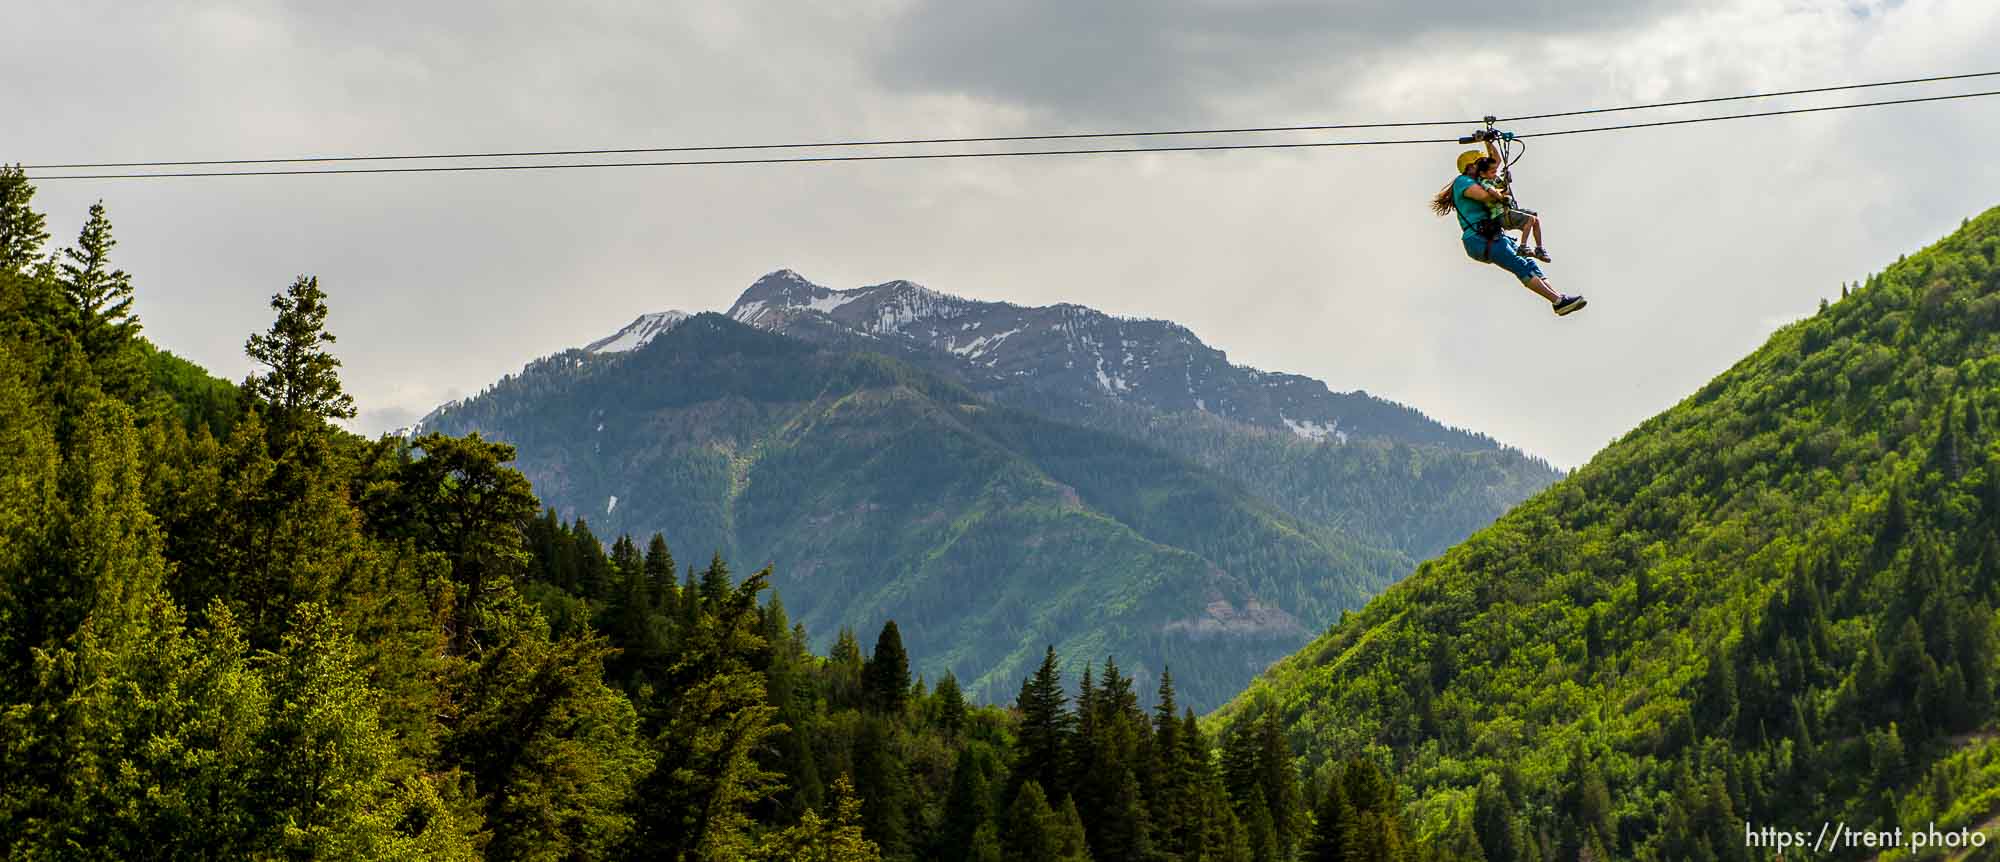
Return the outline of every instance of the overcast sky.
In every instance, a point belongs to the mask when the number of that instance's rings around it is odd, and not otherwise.
[[[270,324],[269,298],[302,272],[320,277],[361,431],[394,428],[553,351],[590,342],[649,310],[723,310],[757,275],[786,266],[835,289],[905,278],[951,294],[1034,305],[1064,302],[1183,323],[1236,362],[1386,396],[1570,467],[1704,383],[1820,300],[2000,202],[2000,98],[1552,138],[1534,144],[1516,171],[1524,203],[1543,212],[1556,287],[1590,298],[1589,310],[1562,320],[1500,270],[1464,258],[1453,221],[1429,216],[1426,200],[1450,178],[1458,145],[908,162],[407,175],[38,182],[37,200],[59,242],[71,243],[91,201],[106,202],[147,336],[231,379],[249,372],[242,342]],[[2000,69],[2000,5],[1989,0],[1441,3],[1250,0],[849,0],[842,2],[147,3],[36,0],[9,5],[0,39],[0,162],[42,163],[586,148],[1444,119],[1530,113]],[[2000,88],[2000,79],[1834,95],[1813,105]],[[1519,124],[1519,132],[1701,115],[1677,110]],[[1353,136],[1442,137],[1460,130],[1413,129]],[[1708,113],[1774,109],[1793,102],[1728,104]]]

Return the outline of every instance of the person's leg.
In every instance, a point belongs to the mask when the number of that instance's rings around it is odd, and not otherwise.
[[[1522,255],[1510,241],[1503,238],[1491,245],[1491,262],[1509,271],[1526,287],[1552,304],[1560,300],[1561,296],[1548,285],[1538,264]]]
[[[1560,300],[1561,296],[1549,286],[1545,278],[1538,275],[1522,280],[1523,285],[1552,304]]]
[[[1541,223],[1538,216],[1530,216],[1527,223],[1527,227],[1524,231],[1524,238],[1529,231],[1532,231],[1534,239],[1534,248],[1541,249],[1544,245],[1542,235]]]

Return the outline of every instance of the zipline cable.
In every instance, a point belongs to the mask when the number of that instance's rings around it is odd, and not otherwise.
[[[597,168],[783,164],[1086,155],[1292,149],[1458,143],[1458,138],[1278,143],[979,152],[817,156],[797,157],[505,165],[465,165],[389,168],[337,168],[294,170],[177,172],[163,173],[42,175],[34,177],[37,181],[77,179],[144,179],[194,177],[471,172]],[[1998,90],[1969,93],[1783,110],[1587,128],[1516,134],[1517,139],[1557,136],[1885,106],[1977,98],[2000,95]]]
[[[788,164],[839,162],[991,158],[1005,157],[1188,152],[1234,150],[1374,146],[1447,143],[1455,142],[1456,138],[1253,144],[1236,144],[1051,150],[859,155],[623,162],[500,165],[467,165],[393,168],[346,168],[258,171],[224,171],[124,174],[44,175],[34,177],[37,181],[64,179],[120,179],[186,177],[360,174],[463,172],[596,168]]]
[[[2000,72],[1984,72],[1825,87],[1723,97],[1719,97],[1541,114],[1499,118],[1505,122],[1514,122],[1662,108],[1789,96],[1947,81],[1997,76]]]
[[[1401,128],[1468,125],[1481,121],[1466,120],[1256,127],[1160,131],[1138,131],[1001,136],[829,141],[817,143],[794,143],[686,146],[640,148],[493,152],[417,155],[299,157],[289,158],[26,165],[23,170],[303,163],[567,156],[578,155],[627,155],[647,153],[673,153],[795,149],[830,149],[914,145],[1017,142],[1122,137],[1182,136]]]
[[[2000,91],[1981,92],[1826,106],[1660,121],[1531,133],[1516,133],[1515,138],[1541,138],[1580,134],[1703,123],[1728,120],[1823,112],[1861,108],[1963,99],[2000,95]]]
[[[22,170],[40,170],[151,167],[163,167],[502,158],[799,149],[832,149],[892,146],[1019,142],[1124,137],[1152,137],[1409,128],[1477,124],[1479,120],[1330,124],[1175,130],[1076,133],[974,137],[947,137],[827,141],[815,143],[789,143],[485,152],[359,156],[328,156],[283,158],[113,162],[24,165]],[[1843,85],[1827,87],[1509,117],[1505,120],[1512,122],[1745,100],[2000,76],[2000,71],[1994,71]]]

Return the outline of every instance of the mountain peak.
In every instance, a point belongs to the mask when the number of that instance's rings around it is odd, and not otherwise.
[[[632,322],[611,335],[586,345],[584,351],[591,353],[614,353],[634,350],[648,343],[654,338],[689,318],[689,314],[676,310],[642,314]]]

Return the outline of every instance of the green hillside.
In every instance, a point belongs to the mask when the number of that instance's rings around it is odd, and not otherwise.
[[[2000,780],[1994,769],[1995,603],[2000,584],[2000,267],[2000,210],[1992,211],[1792,326],[1680,404],[1641,425],[1568,477],[1436,559],[1266,674],[1210,720],[1221,729],[1276,708],[1309,766],[1360,753],[1393,767],[1426,859],[1771,859],[1771,851],[1745,847],[1745,826],[1817,830],[1823,820],[1874,829],[1974,825],[2000,812]],[[1863,858],[1862,850],[1811,858]]]
[[[824,349],[709,314],[690,319],[629,356],[555,356],[428,420],[424,429],[458,434],[476,430],[518,446],[521,469],[562,514],[586,518],[597,535],[662,532],[684,556],[722,555],[774,568],[773,584],[824,649],[843,626],[867,632],[894,617],[930,679],[950,670],[977,699],[1003,700],[1052,642],[1068,662],[1116,654],[1145,686],[1170,665],[1188,703],[1212,708],[1319,628],[1408,570],[1410,559],[1305,525],[1209,471],[1123,437],[1060,423],[985,401],[962,388],[880,355]]]

